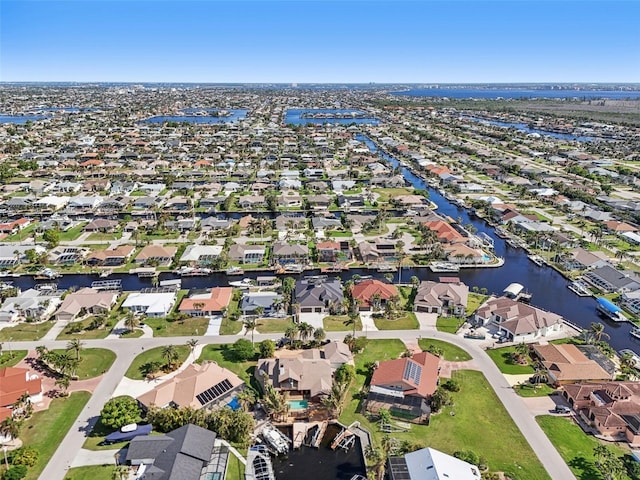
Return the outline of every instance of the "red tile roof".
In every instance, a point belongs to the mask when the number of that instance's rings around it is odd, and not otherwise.
[[[383,300],[389,300],[390,298],[399,294],[397,288],[393,285],[385,283],[375,279],[369,279],[358,283],[353,286],[352,293],[353,298],[361,300],[363,305],[370,306],[370,301],[373,295],[380,294],[380,298]]]
[[[419,396],[425,398],[430,397],[435,391],[437,387],[439,361],[439,357],[427,352],[421,352],[413,355],[411,358],[403,358],[381,362],[374,372],[371,379],[370,386],[400,387],[405,395]],[[420,373],[418,381],[405,374],[410,363],[412,363],[420,367]]]
[[[41,380],[36,374],[31,375],[28,369],[13,367],[7,367],[0,370],[0,407],[7,407],[12,405],[18,401],[21,396],[25,393],[32,395],[39,394],[42,390]]]

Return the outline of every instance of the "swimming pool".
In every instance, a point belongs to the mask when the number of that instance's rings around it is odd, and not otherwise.
[[[306,400],[289,400],[288,403],[291,411],[292,410],[300,410],[307,409],[308,407],[308,401]]]

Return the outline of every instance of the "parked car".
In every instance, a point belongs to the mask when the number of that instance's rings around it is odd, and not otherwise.
[[[571,408],[567,406],[563,405],[557,405],[553,411],[554,413],[563,414],[567,414],[571,413]]]

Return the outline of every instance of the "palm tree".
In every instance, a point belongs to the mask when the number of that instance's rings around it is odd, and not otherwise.
[[[326,336],[326,334],[323,328],[319,327],[314,330],[313,335],[314,340],[319,343],[325,340]]]
[[[137,316],[131,311],[130,310],[125,318],[124,324],[125,326],[128,330],[133,332],[139,325],[139,321]]]
[[[296,340],[299,331],[297,326],[293,324],[291,324],[285,329],[284,336],[286,338],[292,343]]]
[[[345,321],[345,325],[349,326],[350,324],[352,327],[352,336],[355,337],[355,334],[357,325],[357,321],[360,315],[358,312],[351,312],[350,310],[347,320]]]
[[[300,335],[300,339],[304,342],[305,342],[310,338],[313,336],[314,331],[314,327],[308,323],[306,322],[301,322],[298,326],[298,330]]]
[[[192,356],[194,356],[194,351],[198,343],[198,340],[192,338],[186,342],[186,345],[189,346]],[[195,356],[194,359],[195,361]]]
[[[603,337],[608,339],[611,337],[606,333],[604,332],[605,326],[601,323],[597,322],[593,322],[590,326],[589,332],[592,337],[596,342],[600,342]]]
[[[70,377],[67,375],[61,375],[56,379],[55,383],[56,387],[62,389],[62,394],[63,396],[67,396],[68,392],[67,391],[70,385]]]
[[[71,339],[67,344],[66,350],[69,351],[74,351],[76,356],[76,360],[79,361],[80,359],[80,352],[83,346],[83,343],[78,339]]]
[[[167,345],[163,347],[162,356],[166,361],[167,366],[171,369],[173,367],[174,363],[178,358],[178,353],[174,345]]]
[[[11,416],[9,416],[0,423],[0,432],[3,436],[8,437],[14,439],[18,438],[22,424],[22,421],[17,420]]]
[[[252,346],[254,343],[254,334],[255,330],[257,327],[257,320],[254,318],[245,318],[243,321],[243,325],[245,329],[245,335],[250,332],[251,332],[251,336]]]

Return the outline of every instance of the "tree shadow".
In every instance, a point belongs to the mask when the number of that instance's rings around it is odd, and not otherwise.
[[[593,462],[583,457],[575,457],[569,461],[568,465],[572,468],[580,471],[578,478],[581,480],[601,480],[602,477],[596,468]]]

